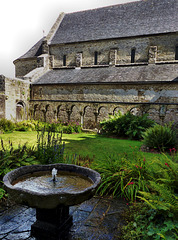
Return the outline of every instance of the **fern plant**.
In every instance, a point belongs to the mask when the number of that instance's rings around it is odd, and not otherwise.
[[[152,193],[147,192],[139,191],[139,194],[142,196],[136,196],[140,199],[146,202],[151,208],[162,211],[167,211],[171,212],[175,214],[178,213],[178,204],[177,202],[178,198],[174,193],[173,191],[168,188],[165,184],[160,184],[156,182],[150,181],[149,180],[149,184],[152,190]]]
[[[154,125],[154,121],[150,119],[149,119],[147,114],[145,114],[141,116],[136,116],[134,115],[130,112],[128,112],[123,115],[119,112],[118,114],[109,117],[109,120],[106,120],[100,123],[100,125],[102,129],[103,132],[111,134],[114,134],[118,136],[124,137],[128,137],[131,139],[141,139],[142,137],[142,133],[148,128],[153,126]]]

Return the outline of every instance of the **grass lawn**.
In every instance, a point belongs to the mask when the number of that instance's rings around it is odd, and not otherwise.
[[[141,141],[126,140],[111,138],[99,135],[92,133],[81,133],[79,134],[63,134],[62,138],[65,143],[65,154],[70,156],[74,154],[82,156],[89,156],[89,158],[93,158],[97,161],[98,160],[104,159],[108,156],[112,154],[116,154],[125,152],[130,153],[137,150],[141,147],[142,143]],[[34,132],[21,132],[17,131],[17,132],[2,134],[0,136],[3,139],[4,143],[8,143],[9,139],[13,142],[13,146],[16,147],[20,144],[26,143],[32,146],[36,144],[37,140],[37,132],[33,131]],[[151,153],[143,153],[144,157],[150,158],[155,155]]]

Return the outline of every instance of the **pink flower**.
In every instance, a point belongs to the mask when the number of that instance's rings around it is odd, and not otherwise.
[[[142,169],[142,167],[139,168]]]
[[[170,149],[169,150],[171,154],[172,151],[176,152],[176,149],[174,148]]]
[[[134,183],[135,182],[132,182],[128,183],[128,185],[133,185]]]
[[[136,168],[139,168],[137,167],[139,166],[135,165]]]
[[[168,163],[165,163],[165,165],[169,167]]]
[[[147,160],[144,158],[143,162],[145,162]]]

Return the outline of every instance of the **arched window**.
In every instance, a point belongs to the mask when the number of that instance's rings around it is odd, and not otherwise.
[[[66,55],[63,55],[63,66],[66,66]]]
[[[175,60],[178,60],[178,46],[176,46],[175,49]]]
[[[97,65],[98,63],[98,53],[99,52],[95,51],[94,56],[94,65]]]
[[[133,48],[131,50],[131,63],[134,63],[135,61],[135,54],[136,50],[137,49]]]

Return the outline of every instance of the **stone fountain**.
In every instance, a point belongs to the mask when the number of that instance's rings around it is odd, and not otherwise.
[[[69,213],[69,207],[75,205],[79,204],[91,198],[94,194],[101,180],[100,174],[91,169],[69,164],[53,164],[49,165],[34,165],[21,167],[6,174],[3,179],[6,188],[9,194],[9,197],[16,201],[16,203],[26,205],[30,207],[36,208],[36,222],[31,227],[31,234],[39,239],[64,239],[72,225],[72,217]]]

